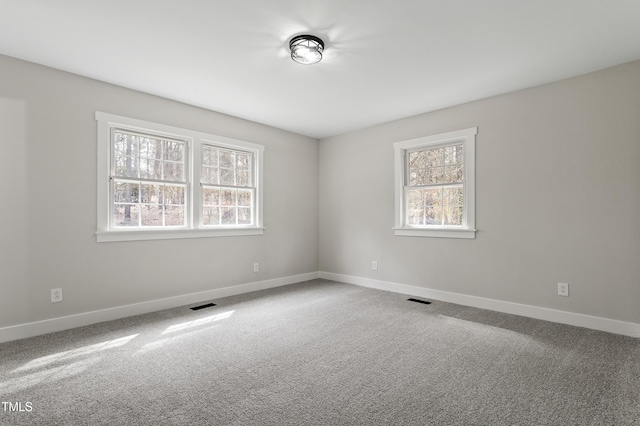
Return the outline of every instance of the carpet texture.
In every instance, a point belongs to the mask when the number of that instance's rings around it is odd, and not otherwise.
[[[323,280],[312,281],[212,301],[216,306],[195,311],[182,307],[2,344],[0,350],[0,425],[525,425],[640,425],[640,340],[612,334],[434,301],[429,305],[407,301],[407,296]]]

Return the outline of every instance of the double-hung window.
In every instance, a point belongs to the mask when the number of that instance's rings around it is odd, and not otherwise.
[[[220,226],[251,225],[253,219],[252,208],[256,190],[252,169],[253,157],[252,152],[223,148],[213,145],[202,145],[202,165],[201,180],[203,196],[203,225],[210,226]]]
[[[100,112],[96,112],[98,127],[98,218],[97,241],[115,241],[249,235],[262,234],[262,158],[264,149],[262,145]]]
[[[112,207],[111,228],[186,227],[187,183],[186,175],[187,171],[186,154],[188,141],[113,128],[111,134],[113,141],[113,156],[111,171],[109,178],[112,202]]]
[[[475,238],[475,136],[478,128],[473,128],[394,143],[395,154],[396,186],[396,218],[395,231],[396,235],[460,238]]]

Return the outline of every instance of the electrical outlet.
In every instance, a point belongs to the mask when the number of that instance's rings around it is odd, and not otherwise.
[[[378,262],[376,261],[372,261],[372,269],[374,270],[378,270]]]
[[[558,283],[558,295],[561,296],[568,297],[569,295],[569,284],[567,283]]]
[[[63,295],[62,288],[57,288],[55,289],[51,289],[51,303],[55,303],[64,301],[63,300]]]
[[[254,263],[253,267],[253,271],[256,272],[260,271],[259,270],[259,263]]]

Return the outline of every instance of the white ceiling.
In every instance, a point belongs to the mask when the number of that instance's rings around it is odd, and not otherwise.
[[[317,138],[335,135],[380,123],[593,71],[640,58],[640,0],[191,0],[0,0],[0,53]],[[288,40],[303,32],[321,37],[326,43],[325,57],[318,65],[298,65],[289,58]]]

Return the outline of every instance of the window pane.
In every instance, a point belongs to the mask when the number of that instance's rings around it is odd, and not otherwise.
[[[426,189],[406,189],[407,213],[407,221],[409,225],[441,225],[443,218],[442,198],[443,192],[443,188],[430,188]]]
[[[444,179],[444,167],[435,167],[427,169],[426,183],[429,184],[443,183]]]
[[[445,162],[447,165],[454,164],[463,164],[463,145],[459,144],[445,147]]]
[[[155,205],[141,204],[141,226],[163,226],[163,206],[159,205]]]
[[[139,203],[139,184],[133,183],[120,182],[114,180],[114,203]]]
[[[185,186],[165,185],[164,201],[165,205],[181,206],[185,205]]]
[[[424,209],[420,208],[418,209],[413,209],[409,210],[408,215],[408,224],[413,226],[424,225]]]
[[[118,156],[122,156],[129,155],[134,157],[138,155],[138,148],[137,139],[131,135],[126,134],[118,132],[114,132],[114,155],[118,157]]]
[[[241,187],[245,187],[250,186],[249,173],[248,171],[238,171],[236,174],[236,185]]]
[[[462,216],[463,208],[460,206],[446,206],[444,209],[444,224],[447,225],[458,226],[462,225]]]
[[[182,163],[184,162],[184,151],[185,145],[183,142],[173,141],[165,141],[163,159],[165,160],[174,161]]]
[[[234,165],[234,158],[235,156],[233,152],[220,150],[220,167],[228,169],[233,169]]]
[[[113,225],[117,227],[122,227],[139,226],[139,209],[138,205],[120,204],[114,204],[114,210]]]
[[[427,167],[435,167],[444,165],[444,156],[445,148],[437,148],[435,149],[431,149],[426,151],[426,155]]]
[[[225,189],[221,190],[221,204],[225,206],[235,206],[236,204],[236,190],[234,189]]]
[[[220,225],[220,207],[207,207],[203,209],[203,225]]]
[[[406,191],[407,197],[407,202],[410,207],[413,206],[422,206],[424,203],[424,194],[425,190],[423,189],[409,189]]]
[[[185,218],[184,214],[185,208],[184,206],[165,206],[165,226],[185,226]]]
[[[145,184],[140,184],[141,192],[141,203],[146,204],[161,204],[164,202],[163,195],[163,186],[156,184]]]
[[[184,181],[184,168],[182,163],[170,162],[164,162],[163,167],[164,165],[164,174],[163,178],[166,180],[177,181]]]
[[[239,207],[238,210],[238,224],[251,224],[252,220],[251,219],[251,210],[252,209],[248,208]]]
[[[424,170],[426,167],[426,156],[425,151],[421,151],[417,152],[411,152],[409,155],[409,171],[412,172],[418,170]]]
[[[219,169],[215,167],[203,166],[201,174],[201,182],[204,183],[215,184],[219,184],[218,173],[219,175]]]
[[[214,188],[216,189],[204,188],[203,191],[203,206],[216,206],[220,205],[220,189]]]
[[[250,167],[250,159],[251,155],[247,153],[243,153],[240,152],[236,153],[236,168],[239,170],[248,170]]]
[[[422,189],[412,190],[407,190],[407,213],[408,221],[410,225],[420,225],[424,224],[424,203],[425,191],[426,190]]]
[[[231,186],[235,185],[234,170],[230,169],[220,169],[221,175],[220,184],[223,185],[227,185]]]
[[[131,177],[138,178],[138,163],[139,161],[137,157],[129,156],[125,156],[121,157],[115,157],[114,172],[116,176],[127,177]]]
[[[463,187],[449,187],[444,189],[443,197],[445,206],[453,206],[455,207],[463,205]]]
[[[414,186],[425,185],[426,183],[426,171],[422,169],[423,170],[417,170],[410,172],[409,182],[409,186]]]
[[[462,225],[464,199],[463,198],[463,187],[451,187],[444,189],[443,197],[444,201],[444,208],[443,212],[444,216],[444,224],[447,225],[458,226]]]
[[[162,146],[161,142],[155,139],[146,137],[139,137],[139,154],[140,158],[155,159],[159,160],[162,159]]]
[[[138,140],[135,136],[115,131],[114,136],[113,156],[114,154],[114,174],[117,176],[138,177],[138,163],[139,151]]]
[[[430,189],[424,189],[424,203],[426,206],[439,205],[441,204],[442,194],[442,188],[434,188]]]
[[[218,153],[219,153],[218,149],[208,146],[202,146],[202,164],[206,166],[218,167],[219,163],[218,162]]]
[[[236,224],[236,208],[234,207],[222,207],[221,210],[221,224],[223,225]]]
[[[443,182],[449,183],[453,183],[462,182],[464,173],[463,172],[463,165],[455,165],[451,166],[445,166],[445,174]]]
[[[141,158],[140,161],[140,177],[146,179],[162,179],[162,161],[160,160]]]
[[[426,225],[442,225],[442,207],[439,205],[434,205],[426,208]]]
[[[252,190],[238,190],[238,206],[251,206],[252,204]]]

